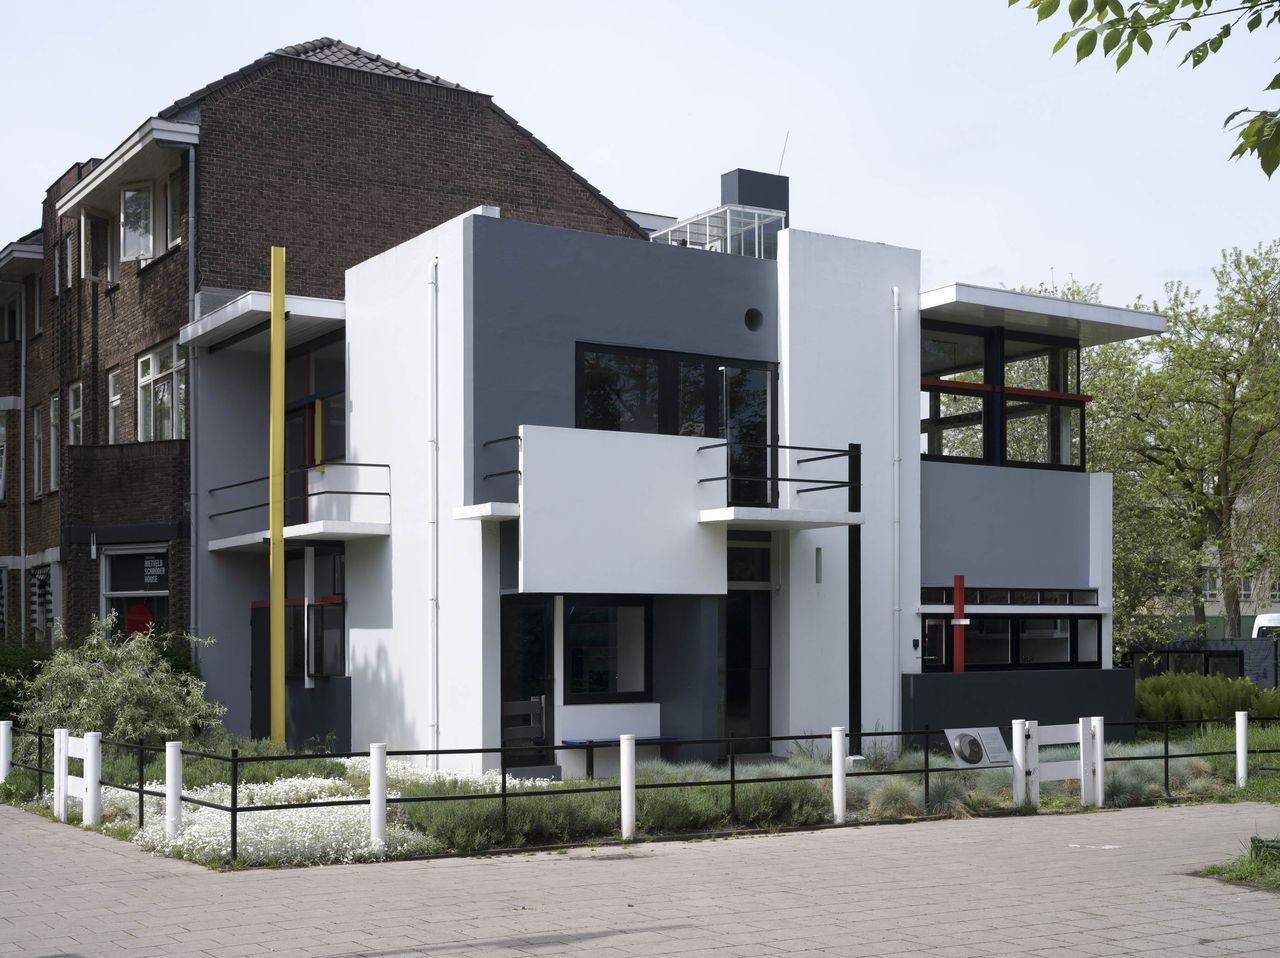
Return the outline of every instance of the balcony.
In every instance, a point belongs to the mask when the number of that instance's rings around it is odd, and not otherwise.
[[[286,470],[285,480],[285,516],[284,537],[286,542],[345,541],[391,535],[391,471],[389,465],[338,461]],[[263,551],[268,544],[268,478],[260,477],[209,489],[207,500],[212,511],[208,514],[210,551]]]
[[[786,225],[786,213],[782,211],[728,204],[676,223],[668,228],[656,231],[650,237],[651,242],[717,252],[729,253],[759,259],[777,259],[777,235]]]
[[[512,469],[487,474],[486,481],[518,475],[518,502],[484,502],[454,510],[454,519],[519,522],[519,587],[522,592],[721,594],[727,591],[725,555],[728,528],[787,531],[859,525],[862,516],[848,507],[857,500],[857,447],[841,449],[714,442],[698,437],[522,425],[518,435],[495,441],[516,446]]]

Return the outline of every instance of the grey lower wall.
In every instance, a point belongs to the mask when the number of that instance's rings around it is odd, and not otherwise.
[[[286,740],[290,748],[297,749],[318,745],[328,751],[345,752],[351,750],[351,681],[349,677],[315,679],[315,687],[306,689],[302,678],[288,679],[286,685]]]
[[[682,738],[719,737],[721,733],[719,704],[721,700],[719,655],[723,598],[716,596],[657,596],[654,600],[653,651],[653,697],[661,706],[661,735]],[[691,746],[678,749],[664,748],[664,755],[674,760],[718,760],[719,751],[715,746],[701,747]]]
[[[1136,714],[1134,675],[1130,669],[1076,669],[1072,670],[1035,670],[996,672],[924,673],[903,675],[902,729],[908,729],[1005,726],[1015,719],[1035,719],[1043,725],[1075,723],[1080,717],[1102,715],[1108,723],[1133,722]],[[1108,740],[1133,738],[1134,728],[1118,727],[1107,732]]]
[[[468,221],[471,303],[476,502],[515,500],[515,477],[482,480],[483,475],[514,468],[518,451],[514,442],[483,448],[482,442],[514,434],[520,425],[575,426],[576,343],[580,341],[676,351],[758,361],[777,361],[777,263],[549,227],[493,217],[475,217]],[[755,332],[745,327],[744,313],[754,306],[764,315],[763,325]]]
[[[969,586],[1040,588],[1089,586],[1089,477],[1086,473],[927,461],[921,463],[921,585],[950,585],[955,575],[964,575]]]
[[[1266,689],[1280,686],[1280,672],[1277,668],[1280,663],[1280,640],[1244,638],[1207,638],[1181,640],[1159,648],[1152,648],[1151,652],[1242,652],[1244,676]],[[1145,652],[1135,649],[1131,654],[1135,663]]]

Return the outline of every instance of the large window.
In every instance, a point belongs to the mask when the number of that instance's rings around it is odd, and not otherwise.
[[[643,349],[578,344],[576,425],[580,428],[722,438],[729,442],[728,470],[730,503],[769,503],[777,497],[773,482],[776,436],[776,368],[774,364]]]
[[[169,611],[169,559],[167,547],[163,544],[150,547],[116,550],[108,549],[103,554],[102,582],[103,614],[117,613],[117,627],[126,635],[144,631],[154,625],[161,627],[167,622]]]
[[[121,194],[120,247],[122,260],[147,260],[154,256],[154,228],[153,192],[150,185],[140,185],[124,189]]]
[[[1001,328],[979,329],[940,323],[925,323],[921,336],[920,452],[924,458],[1065,469],[1083,469],[1085,460],[1085,406],[1089,398],[1079,393],[1079,347],[1075,342],[1006,331]]]
[[[565,634],[564,639],[565,705],[646,701],[650,698],[651,676],[651,603],[648,599],[577,596],[565,598]]]
[[[185,438],[186,388],[186,350],[174,340],[138,358],[138,440],[142,442]]]
[[[38,497],[43,493],[43,479],[44,431],[43,409],[37,405],[32,411],[32,495]]]
[[[50,397],[49,410],[49,470],[48,487],[49,491],[57,491],[59,484],[59,457],[61,437],[61,404],[59,395],[55,394]]]
[[[346,676],[345,617],[345,606],[338,601],[309,605],[308,633],[310,640],[309,675],[320,678]]]
[[[1028,615],[1024,616],[972,616],[965,630],[964,657],[966,670],[994,670],[1052,668],[1098,668],[1101,664],[1100,619],[1096,616],[1077,616]],[[954,636],[950,616],[924,615],[922,622],[922,655],[924,671],[950,671],[954,666]]]
[[[83,445],[83,384],[77,381],[68,388],[68,434],[67,441],[68,445]]]

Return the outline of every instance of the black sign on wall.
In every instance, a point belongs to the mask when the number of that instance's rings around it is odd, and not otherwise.
[[[110,592],[163,592],[169,589],[167,557],[166,552],[132,553],[118,554],[110,556],[109,587]]]

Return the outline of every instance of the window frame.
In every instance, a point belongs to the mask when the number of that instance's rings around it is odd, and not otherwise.
[[[83,382],[78,380],[68,385],[67,396],[68,419],[67,446],[84,445],[83,432]]]
[[[172,559],[169,541],[113,546],[105,546],[100,549],[99,566],[99,617],[105,619],[109,612],[111,599],[122,598],[159,598],[172,599]],[[165,570],[169,585],[164,590],[121,590],[111,589],[110,563],[112,558],[122,555],[157,554],[165,555]],[[116,626],[123,631],[125,623],[119,622]]]
[[[975,615],[971,618],[997,619],[1009,622],[1009,662],[1005,664],[975,664],[965,659],[965,672],[1072,670],[1101,669],[1104,652],[1102,614],[1071,613],[1030,613]],[[1025,663],[1021,662],[1022,622],[1026,620],[1049,620],[1064,619],[1069,620],[1068,661]],[[928,672],[950,672],[954,661],[954,631],[948,613],[925,612],[920,615],[920,637],[922,657],[922,670]],[[941,619],[944,623],[943,664],[930,666],[923,659],[928,621]],[[1082,620],[1096,622],[1098,641],[1098,656],[1096,661],[1079,661],[1079,624]]]
[[[44,410],[42,405],[38,404],[33,407],[31,412],[32,420],[32,498],[40,498],[43,494],[43,465],[44,447],[43,424]]]
[[[119,190],[118,235],[118,247],[120,262],[136,262],[141,266],[156,258],[157,237],[156,222],[157,191],[155,181],[141,181],[122,185]],[[126,256],[125,226],[125,198],[128,193],[147,193],[148,227],[147,253],[134,256]]]
[[[186,419],[187,357],[186,351],[175,337],[138,355],[135,360],[136,434],[138,442],[168,441],[186,439]],[[170,435],[157,437],[155,417],[155,387],[168,379],[171,385]],[[150,418],[144,419],[143,389],[151,386],[150,401]],[[168,350],[169,368],[161,372],[158,360],[165,355]],[[143,437],[144,422],[149,423],[151,435]],[[147,374],[143,374],[143,363],[149,363]]]
[[[563,633],[560,638],[563,673],[562,704],[567,705],[603,705],[653,702],[653,596],[626,594],[578,594],[564,596]],[[594,693],[588,692],[571,692],[570,687],[569,635],[571,610],[577,603],[589,607],[642,607],[644,611],[644,690],[637,692]]]
[[[122,380],[123,366],[117,366],[107,371],[107,399],[108,413],[107,417],[108,435],[108,444],[116,444],[123,441],[120,435],[120,425],[117,420],[122,410]]]
[[[48,438],[49,456],[49,479],[47,484],[49,493],[57,492],[59,487],[59,449],[61,441],[61,397],[59,393],[52,393],[49,398],[49,434]]]
[[[181,167],[171,172],[164,180],[165,244],[167,249],[172,249],[182,243],[181,224],[181,218],[185,208],[185,204],[179,202],[181,191]]]

